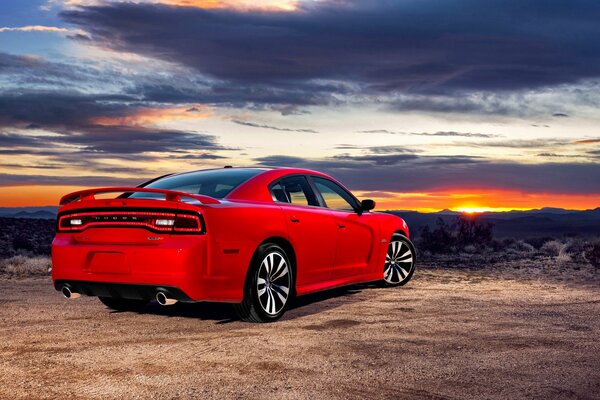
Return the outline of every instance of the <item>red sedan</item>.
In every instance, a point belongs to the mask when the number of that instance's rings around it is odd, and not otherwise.
[[[155,299],[162,305],[184,302],[213,301],[233,303],[242,320],[258,322],[274,321],[282,316],[294,296],[361,282],[380,281],[389,286],[405,285],[414,273],[416,256],[407,225],[401,218],[388,214],[371,212],[375,205],[373,200],[359,201],[342,185],[328,175],[310,170],[286,168],[225,168],[167,175],[145,183],[139,187],[119,187],[84,190],[66,195],[61,199],[56,234],[52,247],[52,277],[55,288],[68,298],[75,298],[81,295],[96,296],[107,306],[116,310],[136,310]]]

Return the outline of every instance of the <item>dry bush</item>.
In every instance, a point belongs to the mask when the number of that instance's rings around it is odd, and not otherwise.
[[[540,250],[542,253],[548,256],[558,257],[562,250],[563,253],[566,245],[558,240],[552,240],[543,244]]]
[[[590,240],[588,240],[578,237],[574,237],[568,239],[566,243],[565,251],[572,257],[573,261],[580,262],[586,262],[587,260],[586,254],[592,250],[593,244]]]
[[[590,263],[596,270],[600,268],[600,242],[595,242],[591,247],[591,248],[587,254],[586,252],[586,257]]]
[[[531,244],[527,243],[522,240],[518,240],[513,243],[510,247],[511,249],[517,253],[532,254],[535,250],[535,249]]]
[[[0,275],[12,277],[20,277],[43,276],[49,274],[49,269],[51,266],[51,262],[49,257],[37,257],[16,256],[6,259],[0,261]]]
[[[563,248],[556,257],[556,261],[560,263],[564,263],[569,262],[572,260],[572,256]]]

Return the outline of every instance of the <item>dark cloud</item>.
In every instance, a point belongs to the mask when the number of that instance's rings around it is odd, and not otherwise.
[[[312,129],[298,129],[284,128],[270,125],[260,124],[252,122],[237,120],[232,120],[233,123],[240,125],[257,128],[269,129],[279,131],[290,132],[313,133],[319,133]]]
[[[363,157],[338,157],[323,159],[308,159],[286,156],[268,156],[254,159],[258,163],[264,165],[284,165],[321,170],[337,178],[354,190],[400,192],[415,192],[442,189],[454,189],[458,184],[462,188],[490,188],[514,190],[522,190],[526,192],[567,193],[593,194],[600,193],[600,169],[596,163],[554,163],[524,164],[508,162],[496,162],[489,159],[460,156],[452,157],[420,156],[399,160],[392,168],[387,164]]]
[[[85,186],[136,186],[153,177],[143,178],[120,178],[108,176],[63,176],[33,175],[4,174],[0,173],[0,186],[13,186],[36,185],[62,185]]]
[[[178,156],[180,155],[174,156],[170,156],[169,158],[173,159],[186,160],[212,160],[227,159],[230,157],[227,157],[215,154],[209,153],[201,153],[199,154],[189,154]]]
[[[476,133],[461,132],[449,131],[440,131],[432,133],[420,132],[422,133],[414,132],[409,132],[393,131],[385,129],[376,129],[374,130],[368,130],[358,131],[358,133],[372,133],[395,134],[399,135],[420,136],[427,136],[450,137],[457,137],[480,138],[494,138],[501,137],[501,135],[490,134]]]
[[[61,91],[23,90],[14,92],[10,91],[0,92],[0,125],[21,125],[25,128],[42,128],[62,126],[67,127],[74,127],[89,124],[92,119],[100,117],[123,117],[133,112],[141,105],[133,96],[119,95],[86,94],[66,89]]]
[[[344,154],[342,155],[338,155],[331,157],[335,160],[347,161],[352,162],[369,162],[375,165],[383,165],[394,166],[409,160],[413,160],[418,158],[418,156],[414,154],[396,154],[374,155],[363,155],[357,156]]]
[[[587,0],[531,2],[512,0],[445,2],[430,0],[416,2],[370,1],[331,1],[308,6],[292,13],[243,12],[232,10],[211,10],[150,4],[118,3],[101,6],[82,7],[61,13],[64,19],[88,32],[92,41],[104,47],[141,54],[187,65],[204,74],[227,81],[262,83],[276,87],[320,79],[355,82],[363,85],[365,91],[376,93],[397,91],[445,93],[456,90],[486,90],[503,91],[569,83],[600,76],[600,3]],[[452,104],[437,104],[446,108]]]
[[[554,117],[565,118],[569,117],[569,115],[565,113],[554,113],[552,116]]]
[[[69,82],[69,86],[72,87],[83,82],[88,82],[97,78],[100,72],[97,69],[81,65],[50,62],[42,57],[29,55],[17,55],[0,52],[0,74],[5,77],[10,77],[9,84],[30,85],[56,85],[64,87],[65,82]]]
[[[179,151],[198,150],[222,150],[226,148],[218,144],[215,136],[204,134],[173,130],[168,130],[138,127],[122,126],[111,126],[95,125],[80,128],[80,133],[62,135],[52,140],[62,143],[81,146],[83,151],[96,152],[112,154],[118,153],[135,154],[151,152],[167,153]]]
[[[493,147],[504,148],[526,149],[545,148],[550,148],[570,145],[574,144],[572,140],[563,138],[540,138],[540,139],[504,140],[480,142],[457,142],[456,145],[482,148],[486,147],[495,148]]]
[[[192,150],[224,150],[228,149],[218,144],[215,136],[200,133],[139,127],[112,125],[88,125],[73,128],[73,131],[64,131],[54,135],[38,135],[34,136],[14,134],[0,134],[0,148],[11,151],[10,147],[18,147],[51,148],[58,151],[57,146],[75,146],[79,153],[100,153],[104,155],[135,154],[142,154],[152,152],[164,153],[177,152],[186,152]]]

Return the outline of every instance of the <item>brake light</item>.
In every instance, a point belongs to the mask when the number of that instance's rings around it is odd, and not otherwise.
[[[155,212],[131,211],[117,211],[113,212],[107,211],[101,211],[95,212],[91,211],[65,215],[59,217],[58,226],[58,231],[81,231],[88,228],[97,227],[139,227],[148,229],[154,231],[168,233],[174,232],[187,233],[203,233],[203,224],[200,216],[196,214],[183,214]]]
[[[200,219],[197,215],[180,214],[175,218],[174,229],[175,232],[195,232],[199,233],[202,232],[202,225]]]

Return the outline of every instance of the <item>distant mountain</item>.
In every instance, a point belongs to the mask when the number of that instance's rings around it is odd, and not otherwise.
[[[512,237],[521,238],[550,236],[555,237],[567,235],[600,236],[600,208],[582,211],[557,208],[544,208],[536,210],[480,213],[477,217],[483,221],[492,223],[494,227],[494,237]],[[405,219],[413,235],[417,235],[424,226],[435,227],[438,218],[449,224],[454,223],[461,213],[449,210],[444,210],[433,213],[424,213],[407,210],[391,210],[386,212],[400,216]],[[55,219],[58,207],[47,206],[45,207],[34,207],[0,208],[0,217],[18,218]]]
[[[41,207],[0,207],[0,217],[19,218],[26,218],[49,219],[55,219],[56,217],[58,207],[54,206],[45,206]]]
[[[494,227],[494,237],[513,237],[518,238],[552,236],[554,237],[568,235],[593,236],[600,236],[600,208],[582,211],[553,208],[544,208],[536,210],[480,213],[476,216],[482,221],[492,223]],[[451,225],[460,214],[445,210],[437,213],[423,213],[412,211],[386,211],[404,218],[413,234],[417,234],[425,226],[435,227],[439,219]]]

